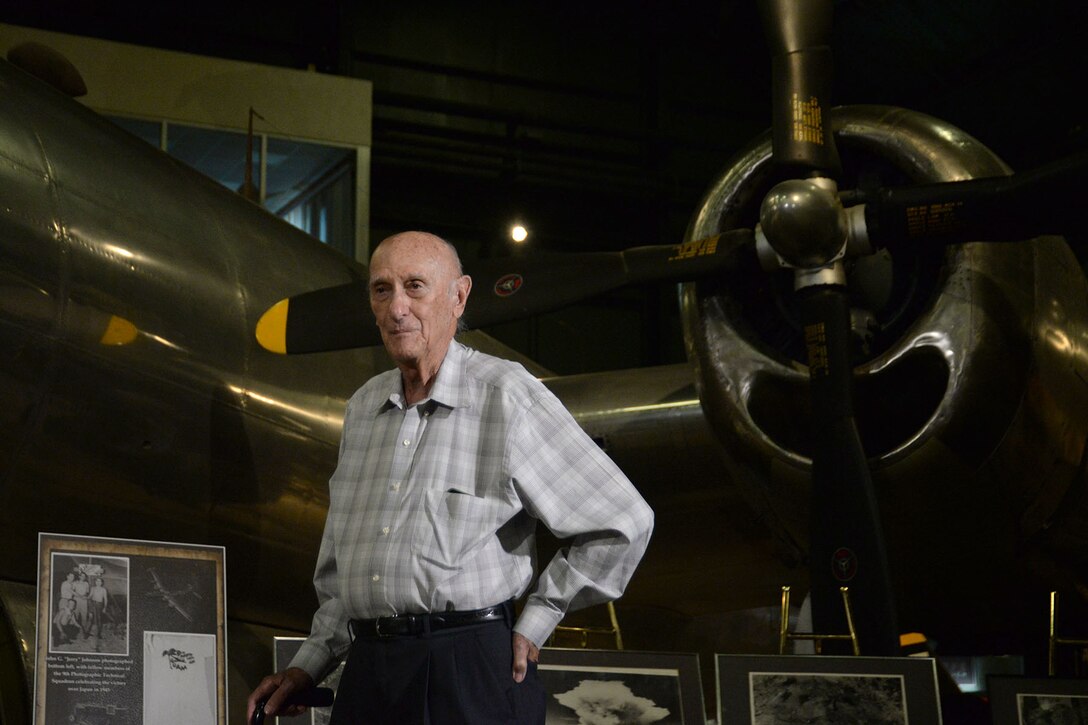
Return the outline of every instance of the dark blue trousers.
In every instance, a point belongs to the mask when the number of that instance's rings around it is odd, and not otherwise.
[[[359,636],[353,643],[342,673],[329,725],[545,725],[546,696],[535,663],[530,662],[526,677],[521,684],[512,679],[512,631],[507,621],[496,621],[416,635],[384,638]]]

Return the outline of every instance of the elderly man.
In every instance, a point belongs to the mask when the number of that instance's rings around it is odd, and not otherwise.
[[[370,269],[370,304],[395,369],[371,378],[347,403],[338,466],[330,481],[330,505],[314,578],[319,603],[310,635],[285,671],[266,677],[249,697],[249,718],[260,700],[267,697],[266,714],[298,714],[300,706],[284,704],[289,696],[310,688],[347,653],[332,717],[332,723],[454,724],[544,723],[545,696],[535,668],[540,648],[567,610],[619,598],[648,544],[654,514],[615,464],[584,434],[558,400],[519,365],[472,350],[453,340],[472,285],[451,245],[432,234],[407,231],[384,240],[373,254]],[[534,585],[535,524],[538,519],[560,538],[575,537],[541,572],[515,623],[512,603]]]

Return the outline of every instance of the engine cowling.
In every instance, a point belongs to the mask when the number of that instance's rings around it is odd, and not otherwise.
[[[1084,467],[1085,442],[1088,432],[1088,286],[1076,258],[1062,238],[1042,237],[1018,243],[899,247],[852,261],[848,274],[856,343],[855,389],[856,417],[879,499],[902,628],[920,630],[975,651],[1003,641],[1030,615],[1044,626],[1046,589],[1085,586],[1088,508]],[[767,274],[754,267],[713,282],[686,285],[682,292],[685,339],[703,408],[722,445],[733,478],[780,538],[803,556],[807,550],[810,472],[807,379],[789,271]],[[930,116],[897,108],[863,106],[833,109],[832,123],[845,170],[839,189],[856,189],[980,178],[1009,174],[1009,168],[975,138]],[[710,189],[688,227],[688,241],[756,223],[760,203],[776,180],[769,133],[744,150]],[[940,209],[926,209],[927,220],[940,221]]]

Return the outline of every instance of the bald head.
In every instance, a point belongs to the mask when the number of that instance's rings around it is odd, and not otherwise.
[[[405,231],[390,236],[383,240],[374,250],[371,257],[372,261],[384,247],[397,247],[401,245],[429,245],[435,254],[439,255],[446,254],[456,271],[456,276],[462,275],[463,271],[460,259],[457,251],[453,244],[442,238],[429,232],[417,231]]]

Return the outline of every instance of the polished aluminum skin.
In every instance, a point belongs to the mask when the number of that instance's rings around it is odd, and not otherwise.
[[[1050,237],[1005,244],[972,243],[940,250],[895,250],[856,265],[851,289],[859,294],[854,322],[870,330],[882,316],[894,317],[855,366],[857,416],[881,507],[903,630],[917,629],[953,646],[985,632],[1009,642],[1029,628],[1024,618],[1045,602],[1048,589],[1086,585],[1088,502],[1083,458],[1088,426],[1088,284],[1064,240]],[[787,545],[804,555],[806,549],[808,484],[806,367],[766,333],[791,328],[788,294],[771,292],[748,278],[686,286],[682,297],[686,340],[704,410],[727,454],[733,479]],[[907,183],[947,181],[1008,174],[1008,168],[976,140],[957,129],[922,114],[884,107],[835,108],[833,123],[849,174],[872,169]],[[769,136],[746,149],[708,192],[686,236],[695,240],[735,226],[749,225],[771,181]],[[900,292],[889,293],[897,276]]]

